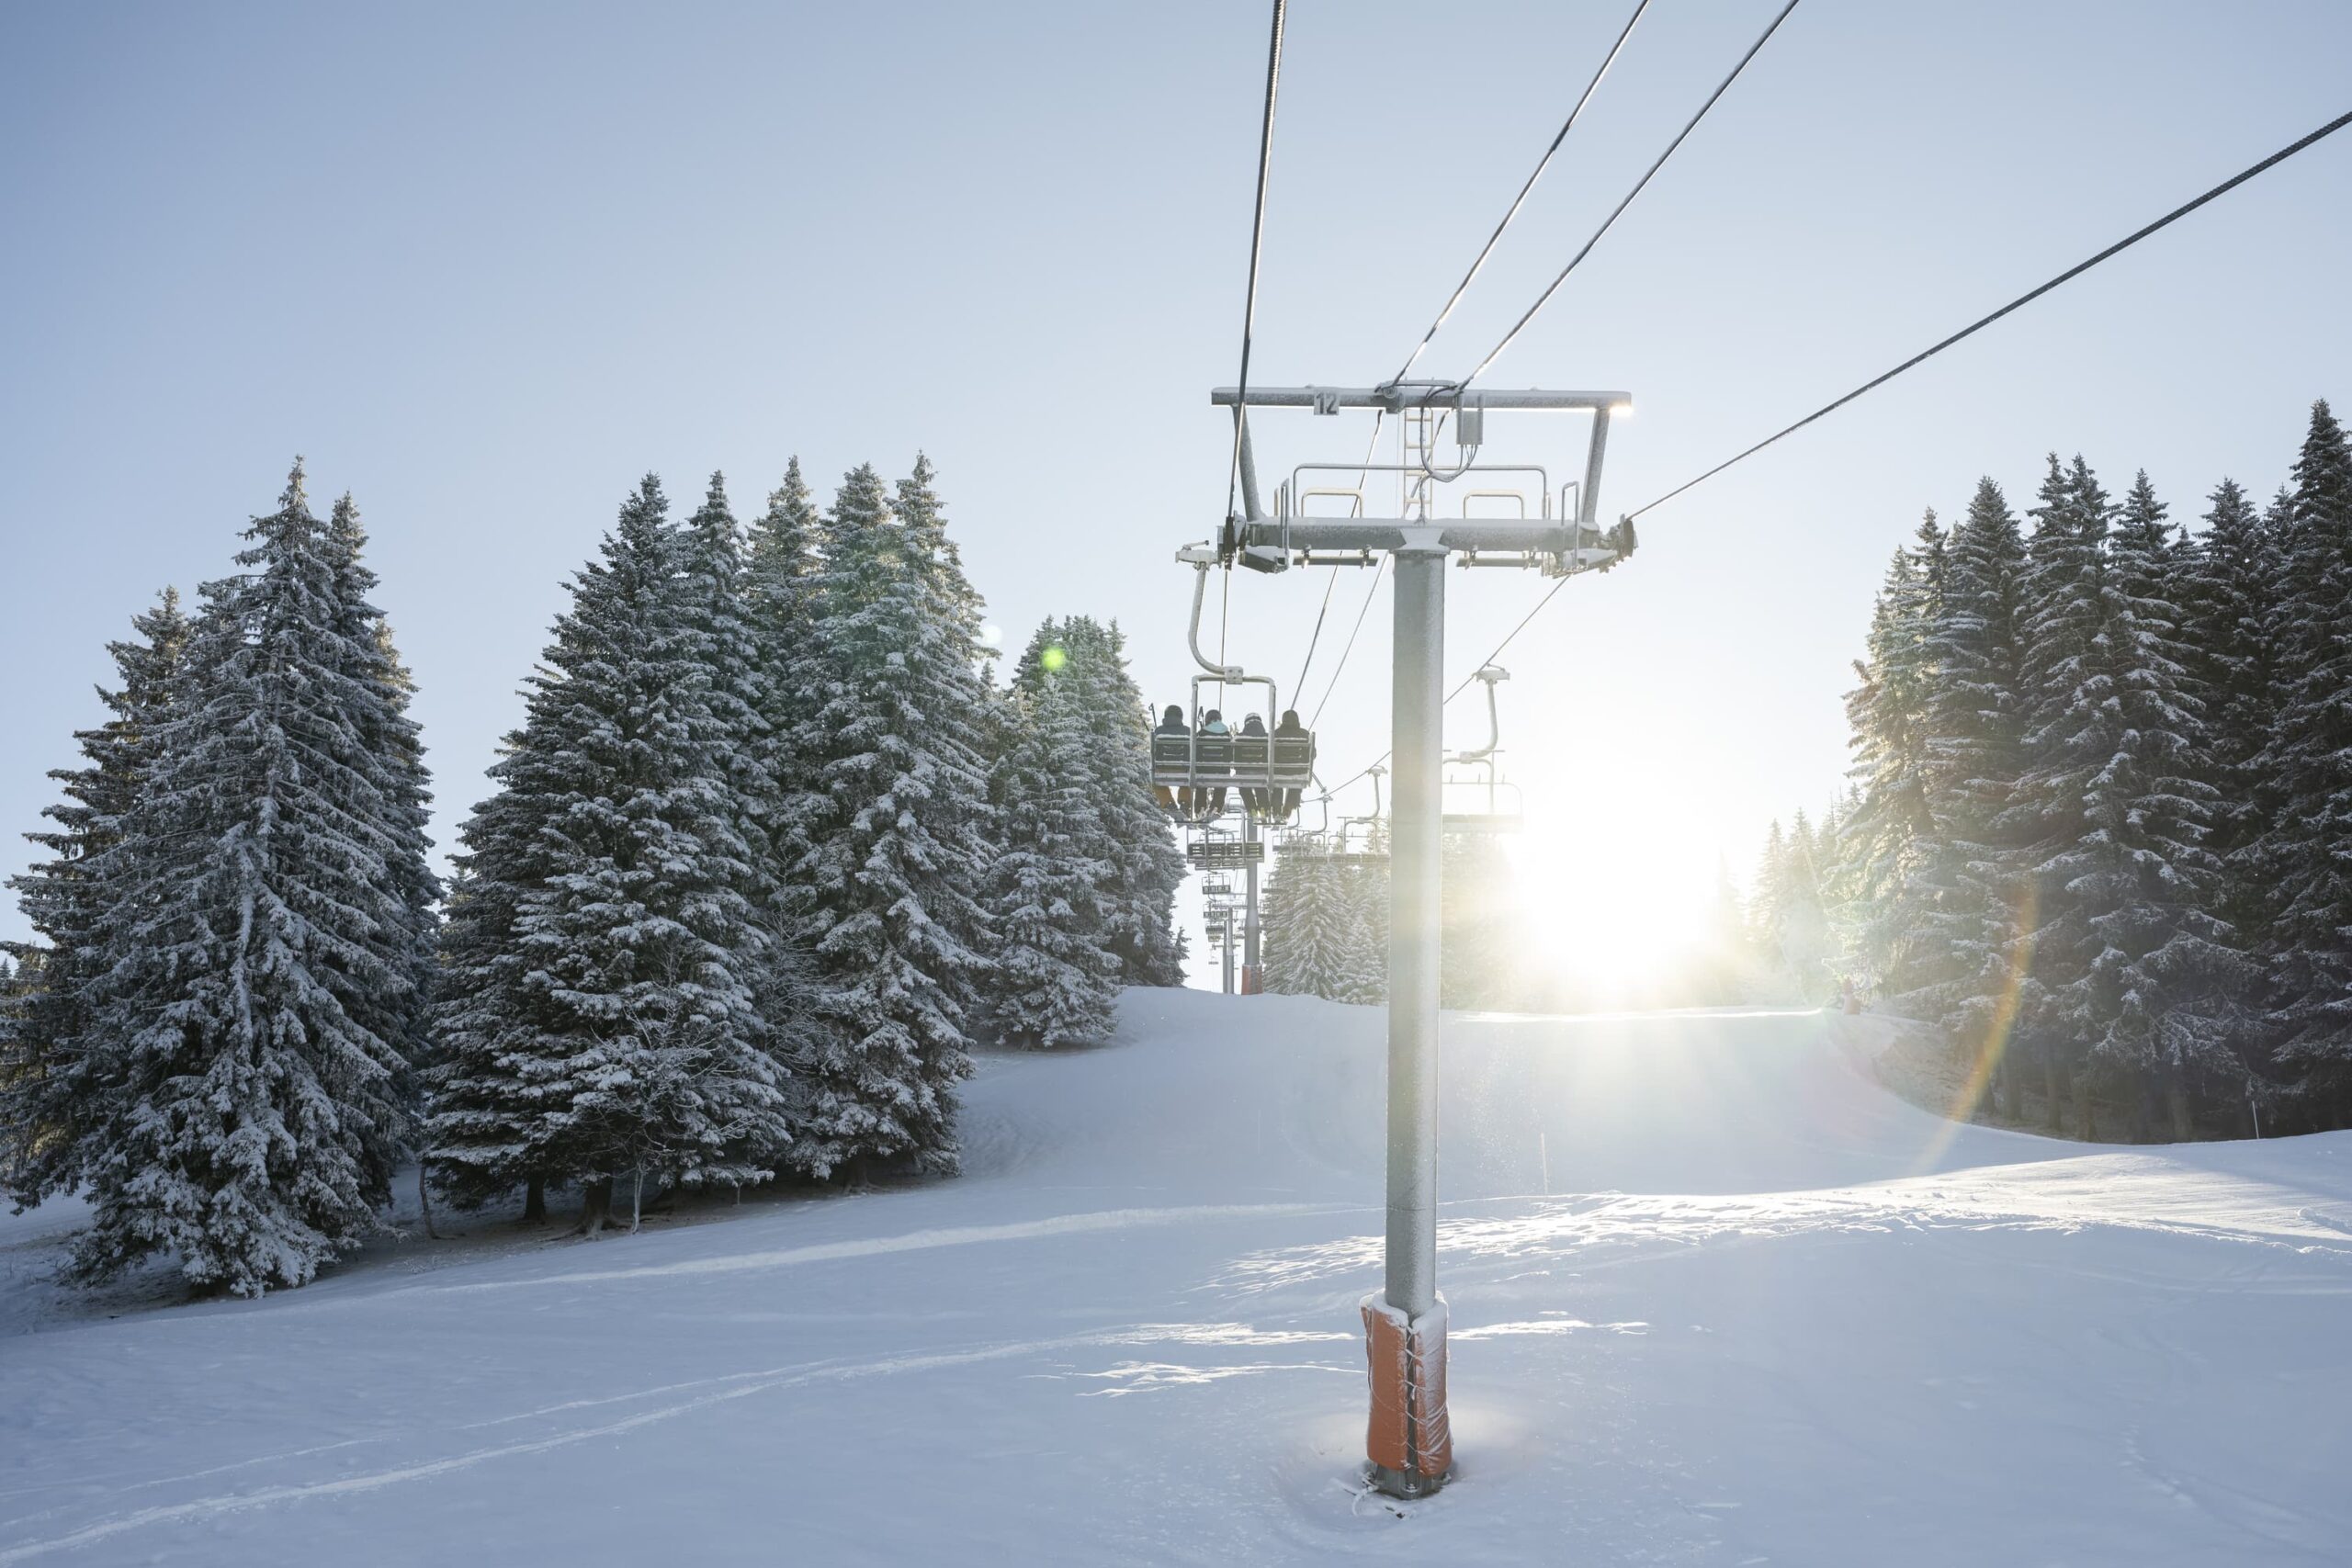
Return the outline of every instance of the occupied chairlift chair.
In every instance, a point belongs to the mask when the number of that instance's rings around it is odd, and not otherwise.
[[[1279,693],[1272,677],[1246,675],[1239,667],[1213,664],[1200,652],[1199,631],[1208,567],[1218,559],[1214,546],[1190,546],[1178,553],[1178,560],[1194,566],[1196,576],[1191,623],[1191,647],[1202,672],[1192,676],[1189,728],[1183,735],[1156,730],[1152,738],[1153,784],[1167,795],[1169,815],[1181,823],[1202,826],[1238,804],[1263,821],[1286,819],[1314,781],[1315,741],[1311,734],[1279,734]],[[1229,721],[1229,734],[1202,734],[1205,712],[1201,688],[1211,683],[1220,688],[1262,686],[1265,735],[1242,735],[1238,718]]]

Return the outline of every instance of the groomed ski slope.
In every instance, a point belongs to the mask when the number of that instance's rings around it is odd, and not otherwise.
[[[1457,1484],[1402,1517],[1355,1489],[1364,1400],[1353,1303],[1378,1281],[1382,1016],[1305,999],[1129,991],[1117,1043],[1075,1055],[986,1058],[967,1099],[967,1176],[925,1188],[747,1206],[735,1217],[589,1244],[489,1244],[503,1226],[467,1217],[469,1241],[362,1261],[299,1293],[60,1321],[0,1339],[0,1563],[2308,1563],[2352,1561],[2352,1135],[2143,1151],[2108,1150],[1944,1122],[1883,1092],[1817,1016],[1707,1014],[1576,1020],[1448,1017],[1445,1044],[1442,1282],[1452,1303]],[[55,1238],[21,1220],[0,1235],[17,1294]]]

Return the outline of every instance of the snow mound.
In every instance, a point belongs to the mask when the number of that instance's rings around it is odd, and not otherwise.
[[[0,1562],[2310,1562],[2352,1551],[2346,1310],[2352,1290],[2352,1136],[2120,1152],[1940,1122],[1879,1089],[1860,1044],[1810,1015],[1708,1013],[1583,1019],[1449,1016],[1444,1039],[1442,1281],[1451,1303],[1457,1484],[1403,1510],[1361,1490],[1364,1388],[1354,1303],[1379,1281],[1382,1015],[1300,998],[1128,991],[1118,1041],[1084,1053],[984,1058],[967,1096],[963,1179],[868,1195],[747,1207],[741,1219],[585,1245],[537,1246],[423,1272],[354,1266],[299,1293],[77,1323],[0,1342]],[[0,1228],[0,1292],[22,1292],[55,1226]]]

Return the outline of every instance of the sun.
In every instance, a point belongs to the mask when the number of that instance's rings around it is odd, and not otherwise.
[[[1653,855],[1634,830],[1583,831],[1571,823],[1531,824],[1511,852],[1521,913],[1531,947],[1551,967],[1644,984],[1662,978],[1688,946],[1704,911],[1673,878],[1660,874]]]

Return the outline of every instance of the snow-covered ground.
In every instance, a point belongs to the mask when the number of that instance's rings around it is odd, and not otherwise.
[[[2281,1563],[2352,1562],[2352,1135],[2120,1153],[1939,1122],[1882,1091],[1817,1016],[1447,1019],[1442,1280],[1452,1303],[1456,1484],[1401,1514],[1356,1487],[1365,1398],[1353,1303],[1378,1280],[1381,1015],[1302,999],[1130,991],[1118,1043],[1076,1055],[988,1058],[968,1092],[965,1179],[878,1194],[748,1204],[735,1217],[593,1243],[535,1244],[471,1216],[465,1242],[377,1254],[305,1290],[260,1301],[142,1309],[134,1295],[75,1307],[40,1282],[64,1219],[34,1215],[0,1228],[0,1563],[1063,1563],[1159,1562]]]

